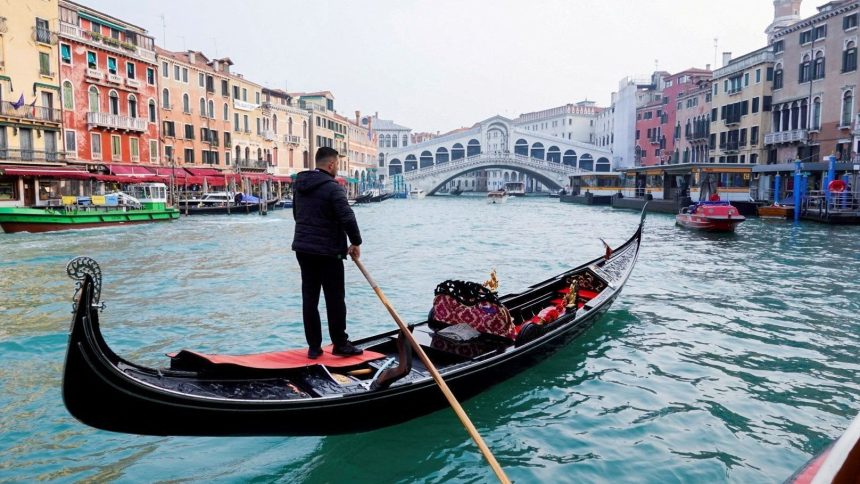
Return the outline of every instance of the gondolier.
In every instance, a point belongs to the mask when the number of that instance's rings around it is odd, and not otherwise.
[[[307,357],[315,359],[323,354],[320,316],[318,309],[320,290],[324,290],[330,338],[334,346],[332,353],[339,356],[349,356],[361,354],[362,350],[352,345],[346,332],[346,314],[343,260],[349,255],[358,259],[360,252],[361,236],[355,216],[348,203],[345,190],[335,181],[340,153],[329,147],[320,147],[315,154],[316,169],[299,173],[296,178],[293,208],[295,231],[292,245],[301,269],[304,329],[309,348]]]

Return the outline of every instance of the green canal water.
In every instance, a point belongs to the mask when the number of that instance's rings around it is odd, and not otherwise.
[[[612,310],[577,340],[546,361],[467,402],[464,406],[511,478],[520,482],[774,482],[783,480],[842,431],[860,407],[858,344],[860,337],[860,229],[750,220],[733,235],[707,235],[676,228],[670,215],[649,215],[639,264]],[[165,353],[183,348],[230,353],[267,351],[303,346],[298,268],[290,248],[293,226],[289,211],[266,216],[187,218],[168,224],[49,234],[0,234],[0,481],[53,480],[323,482],[486,482],[493,476],[451,411],[444,410],[393,428],[347,436],[303,438],[159,438],[108,433],[83,426],[66,413],[61,398],[61,377],[74,286],[63,271],[70,257],[87,254],[100,262],[104,275],[102,324],[109,344],[125,357],[150,365],[166,365]],[[546,199],[511,199],[507,205],[487,205],[481,198],[431,198],[415,201],[397,200],[355,208],[365,237],[362,259],[404,317],[416,321],[426,315],[436,283],[449,278],[483,281],[491,269],[497,269],[503,292],[518,290],[602,253],[599,236],[616,245],[634,231],[639,214],[600,207],[571,206]],[[392,328],[393,324],[354,266],[347,270],[349,333],[357,338]]]

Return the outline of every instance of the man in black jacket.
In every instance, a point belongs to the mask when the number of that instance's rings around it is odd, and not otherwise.
[[[304,328],[309,347],[308,357],[315,359],[322,355],[321,321],[318,309],[320,289],[324,291],[330,337],[334,346],[333,354],[340,356],[349,356],[361,354],[362,350],[352,345],[346,333],[346,314],[343,261],[348,254],[354,258],[360,257],[359,247],[362,242],[356,218],[348,203],[345,190],[335,180],[339,158],[338,151],[328,147],[320,147],[315,155],[316,169],[299,173],[296,178],[293,211],[295,223],[295,232],[292,246],[301,268]],[[347,236],[350,243],[347,247]]]

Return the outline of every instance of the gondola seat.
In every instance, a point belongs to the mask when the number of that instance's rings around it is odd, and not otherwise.
[[[310,359],[307,355],[307,349],[300,349],[243,355],[214,355],[185,350],[172,354],[167,354],[171,359],[171,369],[187,371],[215,371],[229,369],[273,370],[283,370],[299,368],[315,365],[321,365],[331,368],[346,368],[360,365],[367,362],[383,358],[383,354],[371,351],[365,351],[360,355],[348,357],[340,357],[332,354],[333,345],[323,347],[323,355],[316,359]]]

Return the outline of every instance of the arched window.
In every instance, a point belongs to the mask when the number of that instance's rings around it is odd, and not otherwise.
[[[525,139],[518,139],[515,144],[515,149],[514,151],[516,155],[528,156],[529,152],[529,148],[528,143]]]
[[[128,97],[128,116],[132,118],[137,118],[138,116],[137,102],[136,97],[131,93]]]
[[[67,80],[63,82],[62,89],[63,105],[64,109],[70,110],[74,110],[73,89],[71,82]]]
[[[434,161],[433,154],[429,151],[423,151],[420,156],[419,160],[420,162],[420,168],[430,167],[433,166]]]
[[[263,155],[262,148],[258,148],[257,155],[257,159],[258,161],[262,161],[263,159]]]
[[[594,171],[594,164],[592,155],[586,153],[582,155],[579,164],[579,168],[586,171]]]
[[[170,100],[170,93],[168,89],[164,88],[162,92],[162,108],[167,109],[171,109]]]
[[[223,106],[223,120],[225,121],[229,121],[228,103],[224,103]]]
[[[109,110],[110,114],[115,115],[119,115],[119,97],[117,92],[112,89],[109,93]]]
[[[466,157],[478,156],[481,152],[481,147],[480,142],[476,139],[471,139],[467,144],[467,150]]]
[[[156,104],[154,100],[150,99],[148,103],[148,112],[149,122],[154,123],[156,122],[157,113],[156,108]]]
[[[784,77],[784,73],[783,69],[782,64],[776,64],[774,73],[773,82],[773,89],[780,89],[783,87]]]
[[[811,80],[811,57],[807,54],[803,56],[802,61],[799,67],[799,82],[803,83]]]
[[[392,134],[392,147],[398,147],[398,137],[395,133],[393,136]]]
[[[205,98],[201,97],[199,103],[199,113],[201,117],[205,117],[207,114],[207,109],[206,102]]]
[[[545,152],[544,151],[544,147],[541,142],[537,142],[532,145],[530,155],[531,157],[543,160]]]
[[[853,115],[853,92],[850,90],[846,90],[843,96],[842,103],[841,126],[846,127],[850,126]]]
[[[380,167],[384,167],[385,165],[385,156],[383,153],[379,153],[378,156],[378,166]]]
[[[843,51],[842,70],[843,73],[852,72],[857,70],[857,44],[853,41],[848,41],[845,46],[845,50]]]
[[[600,172],[609,172],[610,170],[610,163],[609,159],[605,157],[602,157],[597,160],[596,169],[595,171]]]
[[[245,160],[248,161],[250,160],[250,148],[246,146],[245,149]]]
[[[378,146],[380,147],[384,147],[385,140],[385,136],[383,135],[382,135],[378,137]]]
[[[308,136],[307,131],[307,121],[303,121],[303,129],[302,133],[303,133],[302,137],[305,138],[309,137]]]
[[[563,156],[563,164],[576,167],[577,165],[577,153],[573,150],[566,150]]]
[[[240,146],[237,145],[235,148],[235,163],[237,164],[240,162],[241,158],[241,150]]]
[[[823,52],[821,51],[816,53],[814,64],[813,75],[813,80],[822,79],[825,77],[825,57]]]
[[[417,160],[415,156],[410,154],[405,159],[404,167],[404,171],[407,172],[412,171],[417,169],[418,164]]]
[[[210,119],[215,119],[214,108],[214,101],[209,99],[208,104],[208,114]]]
[[[408,146],[408,136],[407,134],[403,134],[402,137],[402,144],[400,144],[404,147]]]
[[[546,156],[547,161],[549,161],[557,163],[561,163],[561,154],[560,149],[556,146],[551,146],[548,150]]]
[[[452,161],[465,158],[465,149],[461,143],[457,143],[453,145],[451,152],[451,159]]]
[[[402,173],[403,168],[400,160],[395,158],[390,161],[389,166],[389,175],[394,175]]]
[[[816,97],[813,101],[812,121],[811,125],[811,129],[816,130],[820,129],[821,125],[821,108],[822,106],[820,97]],[[777,124],[779,123],[777,119]]]
[[[190,99],[187,93],[183,94],[183,102],[182,100],[183,108],[183,112],[185,113],[189,113],[191,112],[190,105]]]
[[[437,149],[436,154],[436,162],[437,164],[442,163],[447,163],[449,160],[449,153],[447,149],[443,147],[441,147]]]
[[[510,181],[510,174],[507,172],[505,172],[504,175],[504,181],[506,182]]]
[[[275,135],[276,134],[278,133],[277,122],[277,115],[275,114],[273,114],[272,119],[272,129]]]
[[[88,90],[89,110],[91,112],[100,112],[100,99],[99,92],[98,88],[94,86],[90,86]]]

